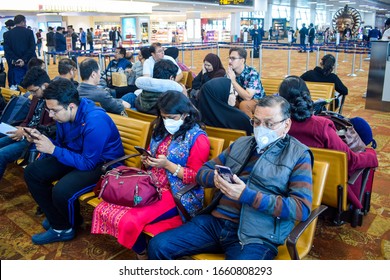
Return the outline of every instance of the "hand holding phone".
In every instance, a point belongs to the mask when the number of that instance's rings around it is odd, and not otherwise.
[[[138,146],[133,147],[141,154],[145,156],[153,157],[149,151],[148,152],[145,148]]]
[[[33,139],[38,140],[38,137],[37,137],[31,133],[31,131],[25,128],[23,128],[23,131],[27,133],[29,136],[30,137]]]
[[[225,180],[230,183],[235,183],[234,179],[233,178],[233,174],[230,168],[226,166],[216,165],[215,164],[215,168],[220,176]]]

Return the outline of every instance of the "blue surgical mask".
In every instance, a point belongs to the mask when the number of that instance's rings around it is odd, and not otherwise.
[[[258,127],[254,127],[254,136],[256,140],[257,144],[257,152],[260,153],[260,151],[281,137],[277,136],[276,130],[272,130],[263,126],[256,126]]]
[[[172,135],[174,135],[180,128],[182,124],[183,126],[184,121],[181,117],[179,120],[169,119],[163,119],[164,125],[167,131]]]

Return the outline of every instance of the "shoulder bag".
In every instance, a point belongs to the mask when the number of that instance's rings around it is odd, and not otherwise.
[[[97,189],[101,188],[99,195],[100,198],[107,202],[118,205],[132,207],[140,207],[149,205],[160,200],[162,195],[161,192],[160,184],[152,173],[136,168],[124,166],[119,166],[108,171],[97,184]]]
[[[324,111],[317,115],[319,116],[323,116],[328,118],[333,121],[337,131],[337,133],[342,140],[347,144],[352,151],[356,152],[360,152],[365,151],[366,146],[354,128],[352,124],[348,119],[337,113],[330,111]]]

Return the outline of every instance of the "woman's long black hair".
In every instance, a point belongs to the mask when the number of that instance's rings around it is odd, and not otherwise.
[[[279,88],[279,95],[283,97],[290,103],[291,107],[291,116],[293,120],[300,122],[304,121],[313,115],[313,102],[310,95],[310,92],[304,80],[297,76],[289,76],[284,79]]]

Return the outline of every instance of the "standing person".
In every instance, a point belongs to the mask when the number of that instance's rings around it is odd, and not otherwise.
[[[66,79],[60,79],[51,83],[44,91],[44,97],[46,101],[46,109],[57,123],[57,136],[55,140],[51,140],[34,129],[29,130],[35,139],[33,141],[39,151],[47,156],[28,165],[25,170],[24,177],[30,193],[46,215],[42,225],[46,231],[32,236],[32,243],[39,245],[70,240],[74,238],[76,229],[83,221],[78,200],[78,196],[91,190],[102,174],[101,168],[104,163],[125,155],[118,129],[112,120],[102,108],[95,106],[94,102],[84,98],[80,99],[77,90],[71,81]],[[53,186],[54,181],[58,182]]]
[[[10,30],[14,27],[14,21],[11,19],[7,20],[4,24],[6,25],[2,27],[0,31],[0,45],[4,45],[4,33]]]
[[[42,29],[39,29],[37,33],[36,31],[36,41],[38,56],[41,57],[42,40],[43,39],[42,34]]]
[[[87,36],[86,32],[82,29],[84,28],[79,28],[79,33],[80,47],[81,51],[82,49],[86,50]]]
[[[299,52],[306,52],[306,39],[308,35],[308,28],[307,30],[306,26],[304,22],[302,25],[302,27],[299,31],[300,37],[300,42],[301,50],[300,48]]]
[[[66,39],[63,33],[64,31],[64,29],[60,26],[58,26],[56,30],[55,37],[55,48],[56,52],[66,52]]]
[[[210,149],[209,141],[205,132],[201,126],[200,114],[192,105],[188,98],[178,91],[167,91],[158,99],[158,113],[153,131],[149,150],[152,156],[141,156],[142,166],[156,176],[162,187],[162,199],[151,205],[143,207],[129,207],[114,205],[103,201],[94,210],[91,232],[97,234],[110,234],[115,236],[120,244],[135,251],[139,255],[138,258],[146,259],[146,243],[142,231],[146,225],[162,220],[177,217],[174,224],[170,228],[179,226],[181,222],[173,197],[177,192],[186,187],[186,185],[195,183],[196,174],[200,167],[207,161]],[[193,213],[202,208],[202,202],[204,194],[203,189],[198,188],[189,196],[183,196],[184,206],[189,213]],[[167,230],[156,222],[155,227],[160,232]]]
[[[48,32],[46,34],[46,44],[48,52],[49,53],[53,53],[56,51],[55,42],[55,35],[53,27],[49,27],[48,30]],[[53,64],[56,64],[56,55],[54,54],[47,54],[47,65],[50,65],[50,56],[53,57]]]
[[[117,27],[114,27],[114,29],[112,35],[112,44],[113,42],[112,48],[116,48],[118,46],[118,42],[123,39],[122,38],[122,37],[120,33],[117,29]]]
[[[308,39],[310,47],[310,52],[313,52],[313,48],[315,36],[315,29],[313,23],[310,23],[308,31]]]
[[[272,39],[273,34],[273,30],[272,26],[271,26],[268,31],[269,32],[268,36],[268,40],[271,41]]]
[[[78,38],[78,35],[74,32],[73,25],[69,25],[68,27],[67,25],[67,37],[71,37],[72,46],[72,50],[76,50],[76,46]]]
[[[343,34],[344,40],[347,40],[348,41],[352,39],[352,31],[350,27],[350,25],[351,24],[347,23],[345,29],[343,30]]]
[[[45,131],[51,131],[55,133],[55,127],[52,127],[54,121],[45,110],[45,102],[43,98],[43,92],[48,86],[50,82],[50,79],[47,73],[39,67],[32,67],[26,74],[20,85],[27,89],[33,96],[29,111],[24,121],[18,126],[16,131],[10,133],[5,137],[0,137],[0,180],[2,178],[8,164],[15,161],[20,158],[25,150],[29,147],[31,140],[24,131],[24,128],[38,128],[42,133],[46,133]]]
[[[257,260],[261,259],[272,260],[278,253],[278,246],[282,245],[294,227],[295,221],[305,221],[310,215],[312,203],[312,166],[313,158],[309,148],[287,134],[291,126],[290,111],[290,105],[285,99],[279,96],[266,96],[257,103],[252,123],[254,128],[254,136],[240,137],[217,157],[205,163],[197,174],[197,182],[204,187],[214,188],[218,191],[210,205],[208,213],[195,216],[192,220],[177,228],[158,234],[149,241],[148,251],[150,259],[174,259],[201,253],[224,253],[227,260]],[[215,165],[223,165],[231,168],[234,174],[232,183],[228,182],[219,175],[215,169]]]
[[[384,31],[382,36],[382,40],[389,41],[390,39],[390,18],[388,18],[385,23]]]
[[[345,97],[341,99],[342,96],[348,95],[348,89],[336,74],[332,73],[334,69],[336,61],[334,56],[332,54],[328,54],[321,58],[320,66],[316,66],[313,70],[310,70],[301,75],[301,77],[304,81],[315,82],[319,82],[334,83],[336,92],[335,95],[338,99],[336,101],[336,108],[343,105],[341,102]]]
[[[258,50],[259,49],[259,45],[262,43],[262,39],[264,35],[264,32],[262,28],[258,28],[258,25],[256,24],[254,24],[254,26],[252,30],[251,29],[250,34],[252,38],[253,42],[253,46],[254,50]]]
[[[327,27],[324,32],[324,44],[328,44],[329,43],[330,33],[330,27]]]
[[[10,30],[4,34],[4,51],[5,57],[7,61],[8,67],[8,79],[10,88],[17,88],[17,85],[19,85],[27,71],[27,64],[30,59],[36,56],[35,50],[36,48],[34,36],[34,33],[30,30],[26,28],[26,20],[25,16],[21,15],[16,15],[14,18],[15,27]]]
[[[257,101],[265,96],[264,88],[262,86],[259,73],[253,68],[247,65],[246,64],[247,53],[245,49],[237,47],[234,47],[229,50],[229,66],[227,72],[227,76],[231,81],[234,89],[237,94],[238,105],[239,109],[246,113],[251,119],[255,108]]]
[[[169,56],[164,54],[164,49],[161,44],[162,43],[156,42],[155,42],[149,48],[151,56],[144,62],[143,72],[143,76],[149,77],[153,77],[153,71],[155,63],[163,59],[166,59],[172,61],[178,68],[176,75],[175,81],[179,82],[182,78],[183,76],[182,71],[175,60],[175,59]]]
[[[88,30],[87,28],[87,43],[89,44],[89,48],[90,52],[93,52],[94,50],[94,46],[93,41],[94,37],[93,32],[93,28],[89,28]]]

